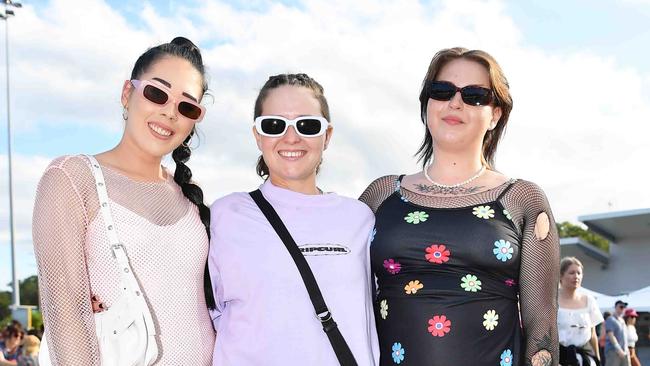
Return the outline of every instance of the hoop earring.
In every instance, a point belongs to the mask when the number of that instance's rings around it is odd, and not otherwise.
[[[122,117],[124,121],[127,121],[128,119],[128,110],[126,106],[123,107]]]

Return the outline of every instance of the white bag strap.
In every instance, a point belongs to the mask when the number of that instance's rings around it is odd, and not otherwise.
[[[139,297],[142,292],[138,283],[133,274],[132,268],[129,263],[126,251],[123,245],[119,240],[112,215],[104,177],[100,165],[93,155],[85,155],[90,162],[92,172],[95,179],[95,183],[100,205],[100,211],[103,217],[104,224],[111,246],[112,253],[119,267],[123,285],[133,292]]]

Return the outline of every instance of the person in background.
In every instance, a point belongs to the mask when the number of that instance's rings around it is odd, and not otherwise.
[[[16,365],[16,361],[23,353],[23,349],[22,344],[24,336],[24,332],[20,324],[10,324],[3,329],[2,333],[4,344],[0,350],[0,366],[11,365]]]
[[[558,331],[560,346],[560,364],[564,366],[595,366],[600,364],[598,341],[595,326],[603,322],[604,320],[593,297],[580,291],[583,275],[583,265],[576,257],[564,257],[560,263],[560,286],[558,296]]]
[[[639,338],[637,333],[636,326],[636,321],[638,317],[638,313],[632,308],[627,308],[625,311],[623,318],[624,318],[626,325],[626,332],[628,343],[628,348],[630,356],[631,366],[642,366],[642,365],[636,353],[636,349],[635,345]]]
[[[625,322],[622,317],[628,304],[620,300],[616,300],[613,314],[605,322],[606,329],[605,352],[607,362],[604,366],[630,366],[630,359],[628,347]]]
[[[26,335],[23,345],[24,353],[17,358],[17,366],[39,366],[38,357],[39,350],[40,346],[40,341],[38,337],[34,335]]]
[[[606,361],[605,360],[605,352],[604,352],[606,332],[606,320],[611,316],[611,312],[607,311],[606,311],[604,312],[603,313],[603,317],[604,321],[600,324],[597,327],[598,332],[599,336],[599,353],[601,357],[601,365],[604,365]]]

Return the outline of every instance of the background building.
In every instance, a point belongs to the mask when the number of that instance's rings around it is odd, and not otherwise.
[[[612,212],[579,216],[579,220],[587,225],[589,229],[609,240],[609,252],[604,251],[578,238],[567,238],[561,239],[561,256],[574,256],[581,260],[584,266],[583,287],[609,296],[625,295],[642,289],[644,294],[650,285],[650,208],[636,210]],[[650,312],[640,312],[637,322],[637,329],[639,333],[639,346],[650,345],[648,337],[650,322]],[[630,307],[648,309],[650,305],[650,296],[632,296],[636,301],[628,301]],[[609,306],[613,308],[613,303]]]

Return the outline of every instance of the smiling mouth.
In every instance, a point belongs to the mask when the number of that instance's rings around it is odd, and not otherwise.
[[[443,118],[443,122],[444,121],[450,124],[459,124],[463,123],[460,119],[454,118]]]
[[[173,131],[160,127],[160,126],[153,123],[148,123],[148,127],[153,131],[159,135],[164,137],[168,137],[172,135],[173,133]]]
[[[277,153],[280,155],[280,156],[288,158],[299,158],[305,155],[305,151],[286,151],[282,150]]]

